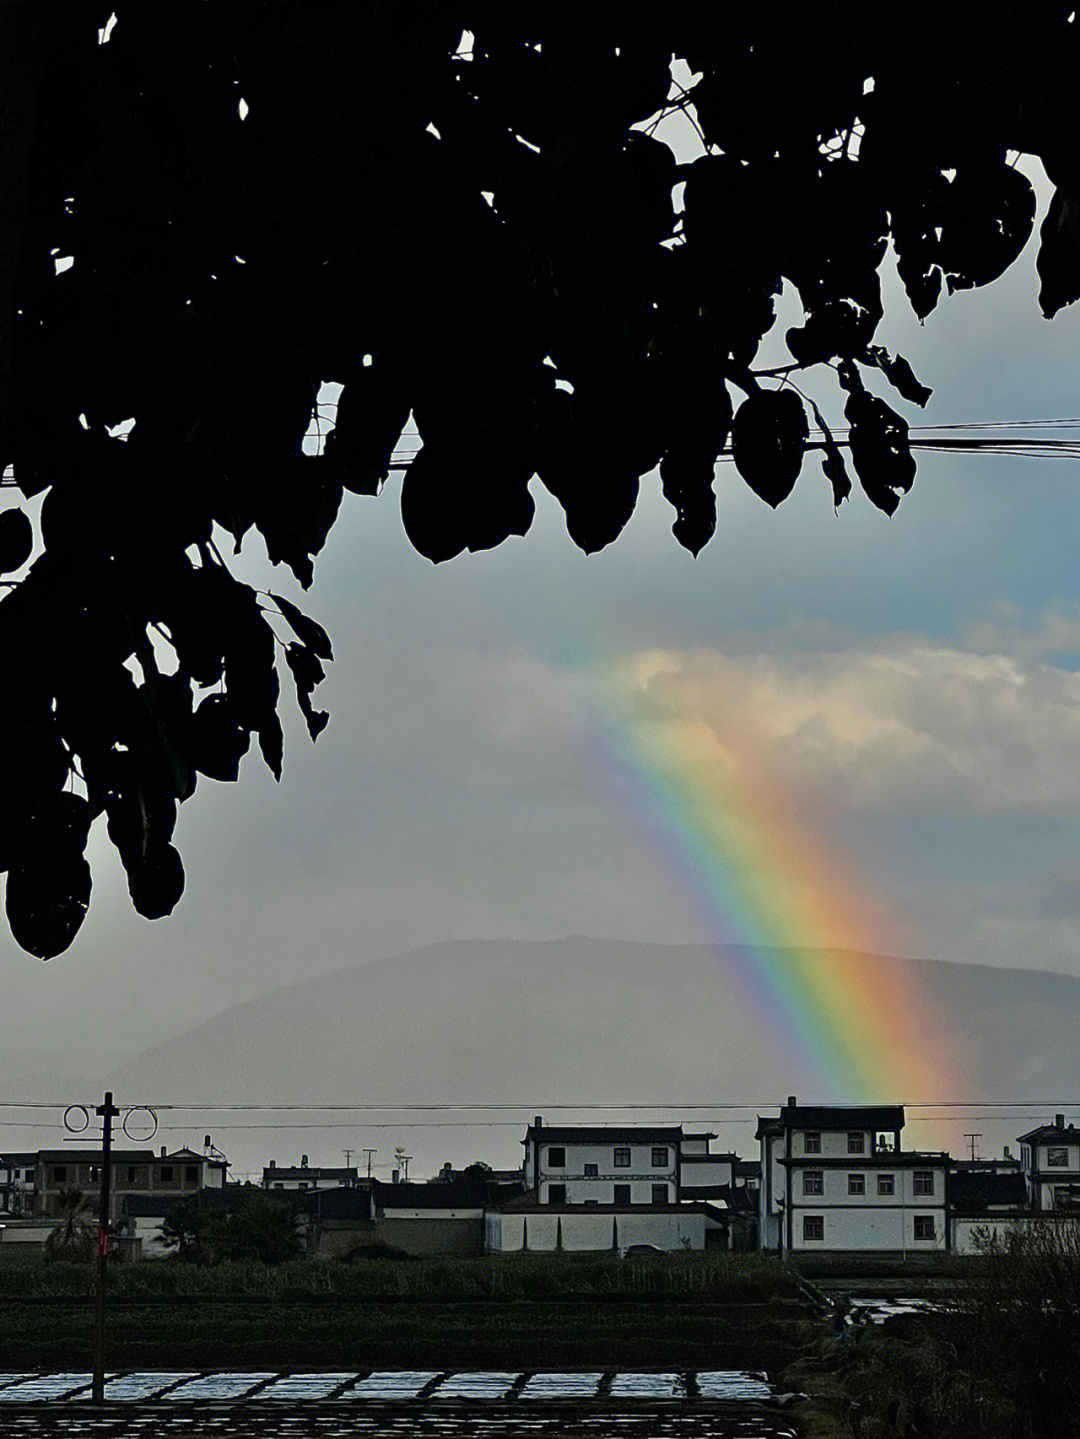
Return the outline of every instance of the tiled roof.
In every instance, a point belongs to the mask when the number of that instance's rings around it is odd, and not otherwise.
[[[673,1127],[647,1127],[611,1126],[595,1127],[543,1126],[538,1128],[530,1124],[522,1144],[526,1144],[532,1139],[558,1144],[608,1144],[616,1146],[657,1143],[673,1145],[678,1144],[684,1136],[681,1126]]]
[[[1080,1142],[1080,1130],[1071,1123],[1064,1127],[1054,1124],[1043,1125],[1025,1134],[1018,1136],[1018,1142],[1036,1142],[1042,1140],[1052,1140],[1057,1139],[1073,1143]]]
[[[595,1214],[610,1215],[699,1213],[706,1212],[716,1215],[723,1212],[710,1207],[704,1200],[687,1203],[675,1203],[653,1204],[636,1203],[629,1205],[564,1203],[553,1205],[541,1201],[536,1191],[530,1190],[514,1199],[488,1206],[491,1210],[501,1213],[548,1213],[553,1215],[566,1214]]]
[[[787,1127],[803,1130],[807,1129],[824,1131],[858,1129],[892,1132],[905,1126],[903,1105],[854,1107],[848,1106],[785,1106],[780,1109],[781,1124]]]
[[[284,1167],[268,1166],[263,1169],[263,1184],[272,1181],[299,1181],[332,1180],[342,1184],[359,1181],[358,1171],[354,1168],[339,1167],[297,1166]]]
[[[521,1194],[522,1186],[519,1182],[495,1182],[471,1179],[467,1181],[396,1183],[375,1182],[372,1186],[377,1206],[381,1209],[417,1209],[440,1210],[458,1208],[480,1208],[489,1203],[497,1203]]]
[[[341,1187],[315,1191],[306,1191],[288,1197],[295,1202],[299,1212],[311,1214],[324,1221],[370,1221],[373,1217],[373,1202],[371,1193],[367,1188],[353,1187]]]
[[[98,1164],[102,1161],[100,1148],[65,1150],[43,1150],[38,1152],[37,1159],[44,1164]],[[110,1161],[114,1164],[140,1164],[154,1161],[157,1157],[152,1150],[122,1150],[112,1149]]]
[[[875,1153],[842,1156],[808,1155],[785,1157],[778,1157],[778,1163],[795,1168],[817,1169],[824,1168],[939,1168],[949,1164],[950,1156],[945,1152],[934,1153],[886,1150]]]
[[[959,1209],[973,1204],[977,1206],[1025,1206],[1027,1202],[1026,1182],[1022,1173],[1014,1172],[999,1173],[967,1170],[951,1172],[948,1183],[949,1197],[952,1205]]]

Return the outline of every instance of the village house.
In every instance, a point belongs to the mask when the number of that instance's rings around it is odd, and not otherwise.
[[[110,1222],[117,1222],[126,1196],[138,1194],[158,1198],[176,1199],[204,1188],[220,1188],[224,1183],[228,1162],[216,1152],[199,1153],[186,1147],[170,1152],[163,1146],[157,1155],[151,1150],[114,1150],[111,1157]],[[99,1149],[40,1150],[36,1156],[34,1213],[36,1217],[53,1218],[61,1212],[61,1190],[76,1188],[90,1201],[92,1211],[96,1214],[101,1178],[101,1154]]]
[[[268,1166],[262,1170],[261,1188],[277,1191],[311,1191],[354,1186],[360,1181],[357,1168],[309,1166],[308,1155],[302,1155],[300,1166],[278,1166],[275,1160],[270,1160]]]
[[[635,1246],[665,1250],[704,1249],[708,1243],[728,1244],[730,1212],[722,1202],[709,1203],[694,1193],[734,1184],[733,1156],[710,1153],[711,1134],[684,1135],[681,1126],[546,1126],[538,1115],[524,1137],[524,1194],[489,1210],[485,1217],[485,1249],[495,1252],[519,1250],[626,1250]]]
[[[36,1152],[11,1152],[0,1155],[0,1214],[21,1217],[31,1214],[33,1210],[34,1178],[37,1156]]]
[[[1019,1137],[1021,1166],[1031,1207],[1040,1212],[1080,1212],[1080,1130],[1071,1122],[1066,1126],[1064,1114],[1057,1114],[1052,1124],[1044,1124]]]
[[[880,1253],[903,1256],[942,1251],[947,1247],[946,1184],[949,1155],[902,1150],[900,1140],[904,1119],[903,1106],[800,1106],[793,1095],[776,1118],[759,1118],[757,1133],[761,1148],[761,1183],[759,1199],[759,1248],[785,1253]]]

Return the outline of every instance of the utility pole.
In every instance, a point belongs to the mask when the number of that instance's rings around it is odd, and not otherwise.
[[[110,1212],[112,1121],[121,1112],[113,1103],[113,1092],[107,1091],[104,1096],[104,1103],[96,1108],[96,1112],[102,1119],[102,1143],[101,1150],[99,1227],[97,1244],[98,1274],[92,1391],[92,1403],[99,1404],[104,1403],[106,1325],[106,1299],[108,1264],[108,1239]]]
[[[403,1182],[408,1182],[408,1165],[412,1156],[402,1154],[402,1160],[404,1172],[403,1175]]]
[[[354,1150],[350,1148],[343,1148],[342,1151],[346,1159],[346,1166],[347,1168],[351,1167],[351,1156]]]
[[[982,1137],[981,1133],[978,1132],[974,1133],[966,1133],[962,1136],[970,1141],[971,1161],[975,1163],[976,1157],[976,1140]]]
[[[369,1181],[372,1179],[372,1162],[373,1156],[378,1150],[374,1148],[364,1148],[362,1151],[366,1157],[367,1163],[367,1177]]]

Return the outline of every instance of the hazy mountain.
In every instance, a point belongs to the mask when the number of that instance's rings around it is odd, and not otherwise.
[[[204,1106],[249,1103],[407,1105],[493,1103],[524,1108],[498,1117],[515,1123],[489,1130],[378,1132],[372,1123],[391,1116],[309,1115],[309,1119],[339,1122],[351,1129],[277,1132],[232,1131],[221,1143],[232,1154],[287,1155],[294,1145],[339,1163],[339,1146],[362,1132],[384,1157],[403,1139],[411,1145],[417,1175],[441,1158],[487,1157],[499,1164],[515,1158],[523,1110],[558,1117],[553,1105],[656,1105],[678,1118],[680,1105],[747,1103],[766,1110],[792,1092],[809,1101],[821,1097],[814,1074],[776,1052],[731,997],[735,950],[706,946],[670,947],[574,937],[551,943],[505,942],[445,943],[281,988],[224,1012],[149,1050],[114,1072],[107,1081],[121,1100]],[[939,962],[864,958],[950,1015],[965,1063],[970,1092],[1005,1099],[1039,1100],[1079,1091],[1080,980],[1053,974]],[[748,1154],[754,1149],[752,1116],[744,1112],[739,1125],[725,1123],[722,1140]],[[960,1127],[912,1130],[910,1140],[963,1146]],[[980,1120],[988,1146],[1013,1139],[1021,1127],[1010,1117],[999,1130]],[[222,1124],[273,1120],[279,1116],[219,1116]],[[704,1115],[713,1128],[725,1115]]]

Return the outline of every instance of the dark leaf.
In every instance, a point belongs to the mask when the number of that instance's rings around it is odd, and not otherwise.
[[[312,650],[301,644],[290,644],[286,649],[286,661],[295,681],[298,703],[307,725],[310,736],[313,742],[326,726],[329,719],[328,713],[312,710],[311,695],[316,687],[326,676],[319,659]]]
[[[1023,172],[1002,162],[993,166],[959,165],[941,219],[940,263],[949,293],[988,284],[999,278],[1019,256],[1031,234],[1036,208],[1035,193]]]
[[[816,426],[823,431],[825,448],[822,463],[822,471],[831,484],[833,491],[834,507],[838,508],[851,494],[852,484],[841,452],[818,407],[811,401],[811,408]]]
[[[210,695],[203,699],[193,715],[190,731],[190,751],[195,768],[207,777],[226,782],[234,782],[238,779],[240,762],[250,745],[250,732],[237,721],[228,695]]]
[[[1054,192],[1040,230],[1040,244],[1035,264],[1041,281],[1039,304],[1044,316],[1050,319],[1063,307],[1080,299],[1080,184],[1069,189],[1059,186]]]
[[[885,375],[889,382],[903,398],[922,407],[927,403],[933,392],[931,388],[924,386],[918,381],[906,359],[899,355],[894,356],[882,347],[873,346],[867,348],[864,355],[859,357],[866,363],[877,366]]]
[[[321,659],[332,663],[334,657],[330,639],[323,627],[304,613],[294,604],[278,594],[271,592],[272,598],[300,641],[309,648]]]
[[[672,529],[677,541],[696,556],[712,537],[716,527],[716,498],[713,488],[715,457],[704,451],[693,453],[685,449],[674,449],[664,456],[659,468],[663,495],[677,512]]]
[[[153,920],[167,916],[179,901],[184,890],[184,870],[179,852],[170,844],[154,844],[148,848],[141,859],[127,867],[129,890],[133,906],[142,917]]]
[[[897,510],[901,494],[910,490],[917,469],[909,445],[907,423],[881,399],[860,388],[853,388],[844,407],[851,428],[849,434],[852,462],[864,492],[874,505],[890,516]]]
[[[281,779],[283,760],[283,731],[276,711],[269,715],[257,731],[260,751],[265,762],[277,781]]]
[[[760,390],[750,394],[736,412],[732,430],[732,447],[736,469],[753,491],[774,509],[791,494],[801,469],[809,428],[803,401],[793,390]]]
[[[64,856],[11,870],[6,881],[5,909],[13,937],[22,949],[44,960],[55,957],[67,949],[73,941],[85,917],[91,896],[92,880],[89,866],[83,857]]]

